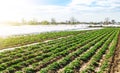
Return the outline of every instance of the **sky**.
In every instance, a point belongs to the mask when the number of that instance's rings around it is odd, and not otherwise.
[[[72,17],[76,18],[77,20],[83,22],[98,21],[104,21],[105,18],[108,17],[117,21],[120,21],[120,0],[0,0],[0,22],[5,21],[21,21],[23,19],[28,20],[35,19],[39,21],[44,20],[50,20],[51,18],[55,18],[57,22],[58,21],[64,21],[68,20]]]

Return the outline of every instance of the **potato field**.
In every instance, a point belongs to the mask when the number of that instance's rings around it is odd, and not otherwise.
[[[10,51],[5,51],[0,53],[0,73],[120,73],[120,29],[118,28],[105,28],[103,29],[96,30],[81,32],[82,31],[77,32],[73,31],[72,34],[69,34],[64,32],[64,38],[60,38],[61,37],[61,35],[57,35],[57,36],[58,38],[55,38],[50,41],[46,42],[42,42],[42,41],[35,45],[18,48],[15,49]],[[46,39],[50,39],[51,33],[50,36]],[[56,35],[53,35],[55,37]],[[33,39],[32,42],[34,42]],[[25,44],[27,42],[26,40]]]

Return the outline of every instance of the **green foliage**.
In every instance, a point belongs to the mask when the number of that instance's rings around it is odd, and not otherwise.
[[[50,32],[38,34],[27,35],[23,36],[16,36],[10,37],[0,40],[0,49],[6,48],[19,46],[28,44],[38,42],[40,42],[44,40],[53,39],[60,37],[69,36],[70,35],[74,35],[80,33],[80,31],[60,31],[62,32]],[[85,32],[83,31],[81,31],[81,32]]]
[[[49,22],[45,20],[46,21],[42,21],[41,24],[46,25],[51,24]]]
[[[68,68],[69,69],[65,69],[64,72],[65,73],[74,73],[74,71],[73,70]]]
[[[21,71],[16,71],[18,72],[14,72],[17,73],[24,73]]]
[[[26,73],[35,73],[34,70],[35,69],[29,68],[25,68],[24,71]]]
[[[78,72],[81,66],[86,62],[90,61],[83,73],[87,73],[87,72],[91,73],[94,72],[99,63],[98,63],[104,54],[106,55],[105,59],[106,58],[101,67],[101,70],[104,70],[109,64],[107,59],[109,59],[113,54],[112,50],[113,51],[115,50],[115,46],[117,43],[117,34],[118,36],[117,30],[113,29],[101,29],[103,30],[98,30],[87,32],[88,33],[79,34],[72,32],[75,34],[73,36],[65,37],[67,38],[57,39],[52,41],[46,42],[42,42],[36,45],[29,46],[25,47],[18,48],[14,50],[1,53],[0,54],[0,72],[7,73],[29,73],[34,73],[38,72],[43,73],[53,73],[63,68],[63,71],[60,73],[74,73]],[[109,47],[108,53],[106,54],[105,52],[108,47]],[[64,36],[65,35],[69,35],[71,33],[64,33]],[[112,41],[112,46],[109,46],[109,45]],[[57,34],[53,35],[52,34],[49,36],[57,36],[55,35]],[[43,37],[41,38],[44,38],[49,37],[47,36]],[[60,34],[62,34],[63,35],[63,33]],[[59,33],[58,35],[60,35]],[[53,37],[55,38],[57,37]]]
[[[49,71],[45,69],[41,69],[40,72],[41,73],[47,73]]]

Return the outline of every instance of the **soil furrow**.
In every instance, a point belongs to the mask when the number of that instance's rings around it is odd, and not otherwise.
[[[115,51],[114,56],[113,56],[110,68],[110,72],[108,73],[120,73],[120,32],[119,34],[118,41],[116,50]]]

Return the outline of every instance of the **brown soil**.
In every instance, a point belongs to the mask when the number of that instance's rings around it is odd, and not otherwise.
[[[111,69],[110,73],[120,73],[120,34],[119,34],[117,47],[116,49],[112,60],[113,60],[111,64],[110,71]]]

